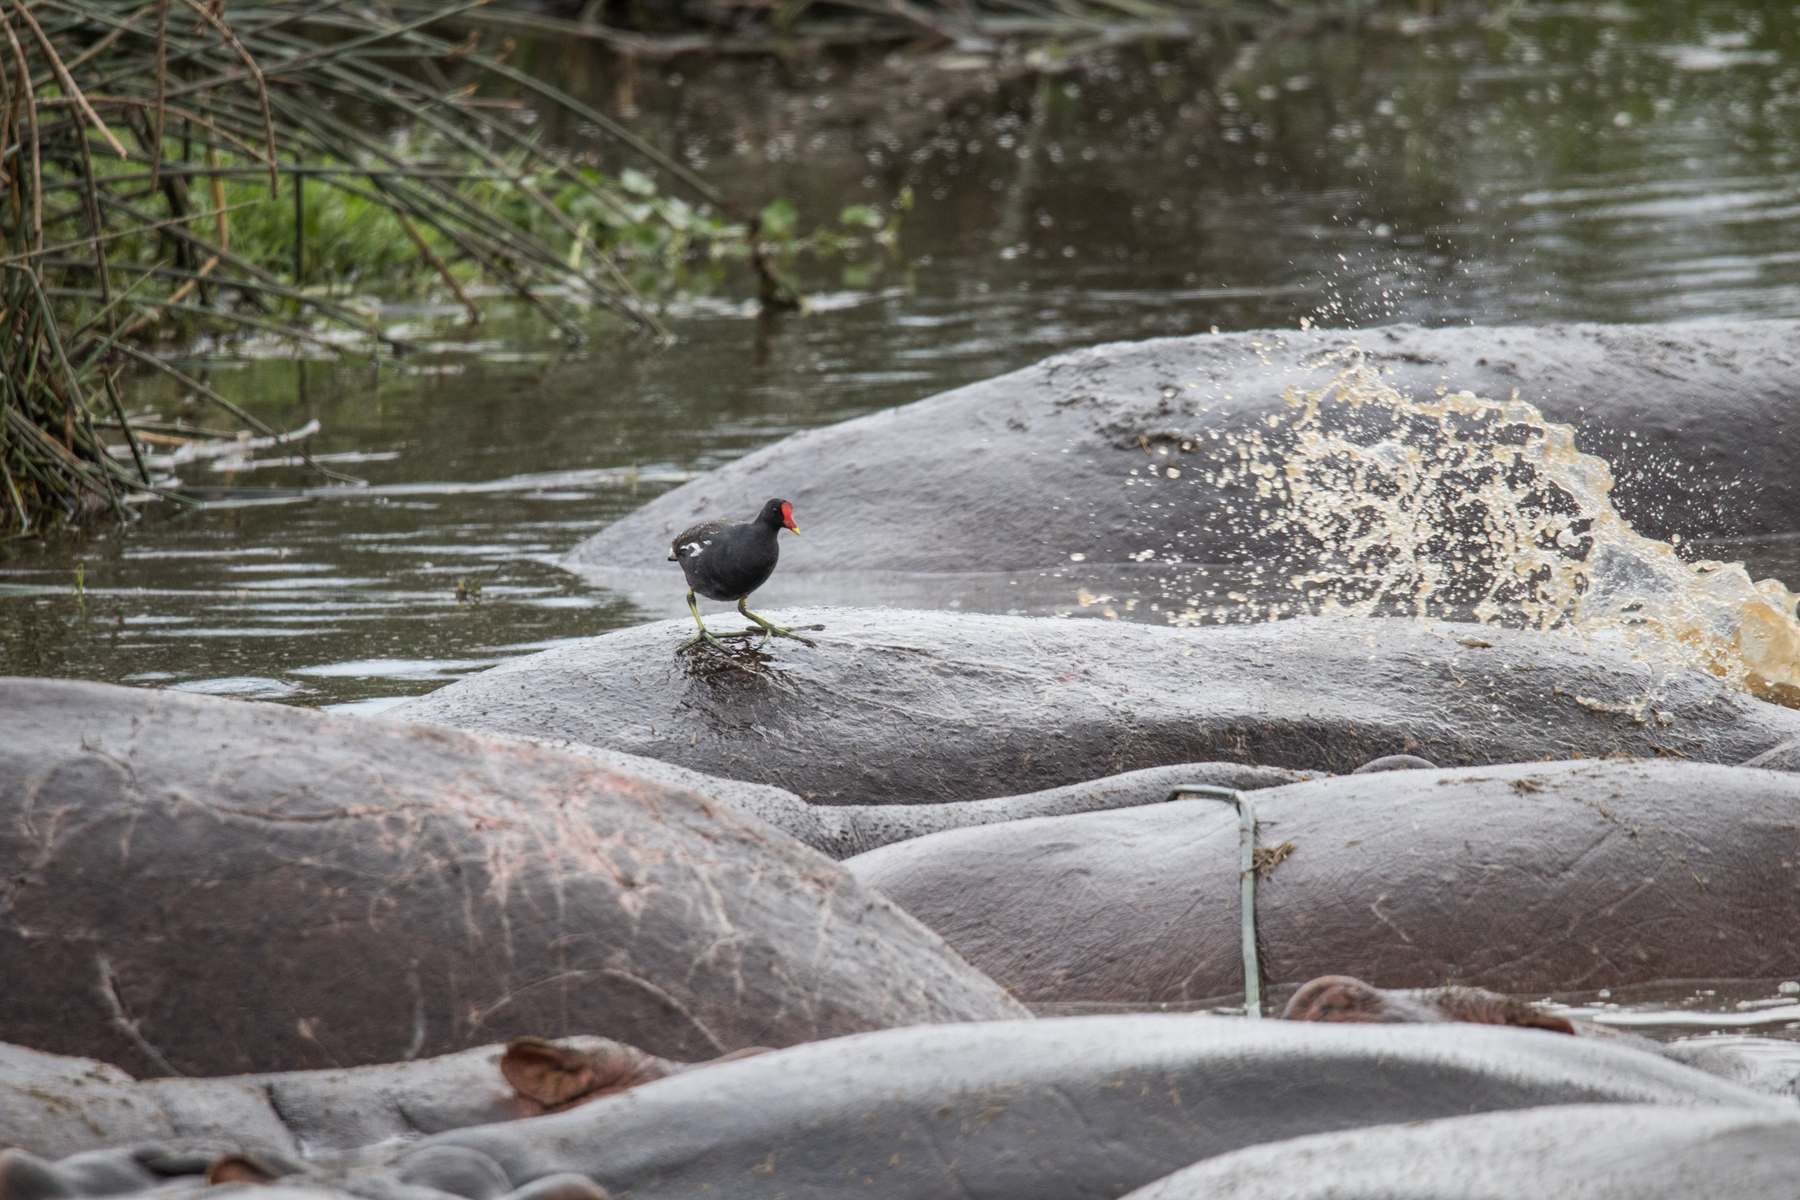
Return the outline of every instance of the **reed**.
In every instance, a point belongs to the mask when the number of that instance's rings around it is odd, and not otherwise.
[[[274,432],[144,348],[151,341],[216,329],[315,337],[319,322],[359,329],[373,348],[393,341],[355,300],[357,284],[442,289],[480,317],[469,291],[474,282],[502,284],[573,338],[581,335],[570,301],[602,305],[650,329],[657,318],[620,264],[656,251],[677,258],[705,240],[744,242],[748,222],[728,223],[721,197],[702,179],[602,113],[481,49],[478,37],[452,43],[429,28],[484,1],[403,13],[324,0],[217,0],[0,0],[0,539],[98,510],[124,516],[135,495],[171,492],[153,478],[121,404],[119,377],[127,369],[164,373],[248,427]],[[540,114],[555,108],[600,128],[642,168],[608,176],[542,144],[512,113],[526,104]],[[124,434],[130,454],[110,452],[96,424]],[[661,193],[652,173],[687,196]]]
[[[1220,25],[1260,27],[1269,22],[1307,24],[1323,19],[1352,19],[1383,8],[1425,15],[1440,7],[1438,0],[778,0],[715,0],[677,5],[593,0],[568,7],[576,16],[516,9],[505,4],[458,13],[456,24],[603,43],[618,53],[650,60],[688,54],[787,54],[802,50],[883,43],[954,44],[974,50],[1050,48],[1050,62],[1121,42],[1184,41]],[[436,0],[389,0],[406,12],[429,12]]]

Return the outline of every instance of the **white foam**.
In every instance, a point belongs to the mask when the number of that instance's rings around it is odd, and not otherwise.
[[[1741,563],[1683,562],[1673,545],[1637,534],[1611,504],[1614,477],[1607,461],[1578,450],[1573,427],[1548,421],[1537,408],[1520,400],[1492,401],[1465,391],[1422,400],[1400,394],[1372,368],[1352,360],[1328,385],[1315,391],[1287,390],[1288,414],[1266,417],[1266,428],[1223,437],[1199,486],[1254,489],[1258,502],[1242,514],[1243,532],[1290,548],[1252,571],[1259,586],[1246,611],[1256,615],[1410,615],[1625,637],[1642,654],[1705,669],[1766,698],[1800,703],[1800,623],[1795,617],[1796,595],[1777,579],[1752,580]],[[1189,606],[1167,618],[1181,626],[1219,618],[1218,612]]]

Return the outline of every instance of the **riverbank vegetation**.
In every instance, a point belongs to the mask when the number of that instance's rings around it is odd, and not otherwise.
[[[1267,22],[1306,22],[1355,16],[1388,7],[1425,17],[1443,6],[1432,0],[1397,5],[1379,0],[684,0],[551,0],[547,3],[500,4],[459,13],[457,19],[476,27],[600,42],[623,54],[655,59],[694,53],[731,54],[787,54],[832,46],[862,46],[886,43],[949,44],[980,52],[1005,47],[1048,62],[1064,60],[1093,46],[1151,39],[1186,39],[1217,25],[1257,26]],[[392,0],[409,11],[429,12],[434,0]]]
[[[118,384],[123,372],[159,372],[254,435],[280,435],[155,352],[156,343],[238,335],[404,350],[363,297],[438,296],[480,320],[482,292],[507,291],[572,340],[582,337],[581,311],[600,306],[653,333],[659,329],[651,292],[698,264],[739,257],[754,266],[765,302],[788,300],[772,262],[801,250],[830,251],[893,238],[893,217],[864,205],[845,208],[837,227],[801,236],[786,205],[733,205],[703,179],[603,113],[509,63],[510,41],[484,47],[479,32],[452,42],[429,28],[457,7],[395,17],[327,2],[225,5],[219,0],[9,0],[0,10],[0,497],[0,537],[16,536],[99,509],[125,516],[135,496],[182,498],[156,470],[148,446],[181,433],[129,424]],[[577,157],[545,143],[533,129],[548,114],[599,134],[606,149]]]
[[[792,208],[769,197],[724,197],[692,167],[602,110],[546,82],[500,26],[528,33],[637,29],[664,51],[743,48],[832,41],[831,29],[962,52],[992,34],[1062,61],[1095,38],[1182,37],[1193,21],[1245,21],[1302,10],[1250,0],[982,0],[683,5],[617,0],[508,12],[471,0],[445,6],[414,0],[361,9],[322,0],[147,0],[0,0],[0,539],[100,511],[126,516],[136,496],[182,498],[178,480],[157,464],[189,431],[129,422],[119,383],[129,373],[166,375],[185,397],[223,410],[215,421],[261,439],[287,439],[168,361],[165,348],[252,338],[307,342],[326,351],[405,349],[406,334],[379,320],[381,302],[424,301],[481,320],[485,297],[505,292],[570,342],[582,338],[595,308],[656,334],[659,301],[688,286],[717,286],[724,264],[741,260],[765,310],[798,304],[783,278],[796,255],[891,251],[906,197],[860,197],[820,228],[802,231]],[[1363,0],[1335,0],[1305,13],[1354,12]]]

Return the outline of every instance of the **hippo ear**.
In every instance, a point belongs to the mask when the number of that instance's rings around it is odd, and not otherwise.
[[[534,1037],[521,1037],[508,1044],[500,1063],[501,1073],[518,1094],[548,1107],[565,1104],[594,1090],[601,1082],[596,1075],[589,1055]]]
[[[1287,1006],[1282,1016],[1287,1020],[1355,1023],[1373,1023],[1381,1020],[1387,1007],[1387,998],[1377,989],[1353,976],[1320,976],[1301,986]]]

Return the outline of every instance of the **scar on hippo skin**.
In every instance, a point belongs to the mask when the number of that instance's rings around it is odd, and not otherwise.
[[[726,1062],[768,1052],[768,1047],[742,1048],[705,1063],[686,1064],[655,1056],[623,1043],[609,1042],[597,1049],[579,1050],[545,1039],[527,1036],[510,1041],[500,1061],[501,1074],[522,1099],[537,1104],[543,1114],[566,1109],[700,1066]]]
[[[1350,976],[1324,976],[1303,984],[1286,1006],[1282,1016],[1287,1020],[1350,1023],[1424,1023],[1457,1022],[1535,1028],[1572,1035],[1576,1032],[1571,1022],[1561,1017],[1541,1013],[1522,1000],[1476,988],[1452,987],[1411,993],[1384,991]]]

